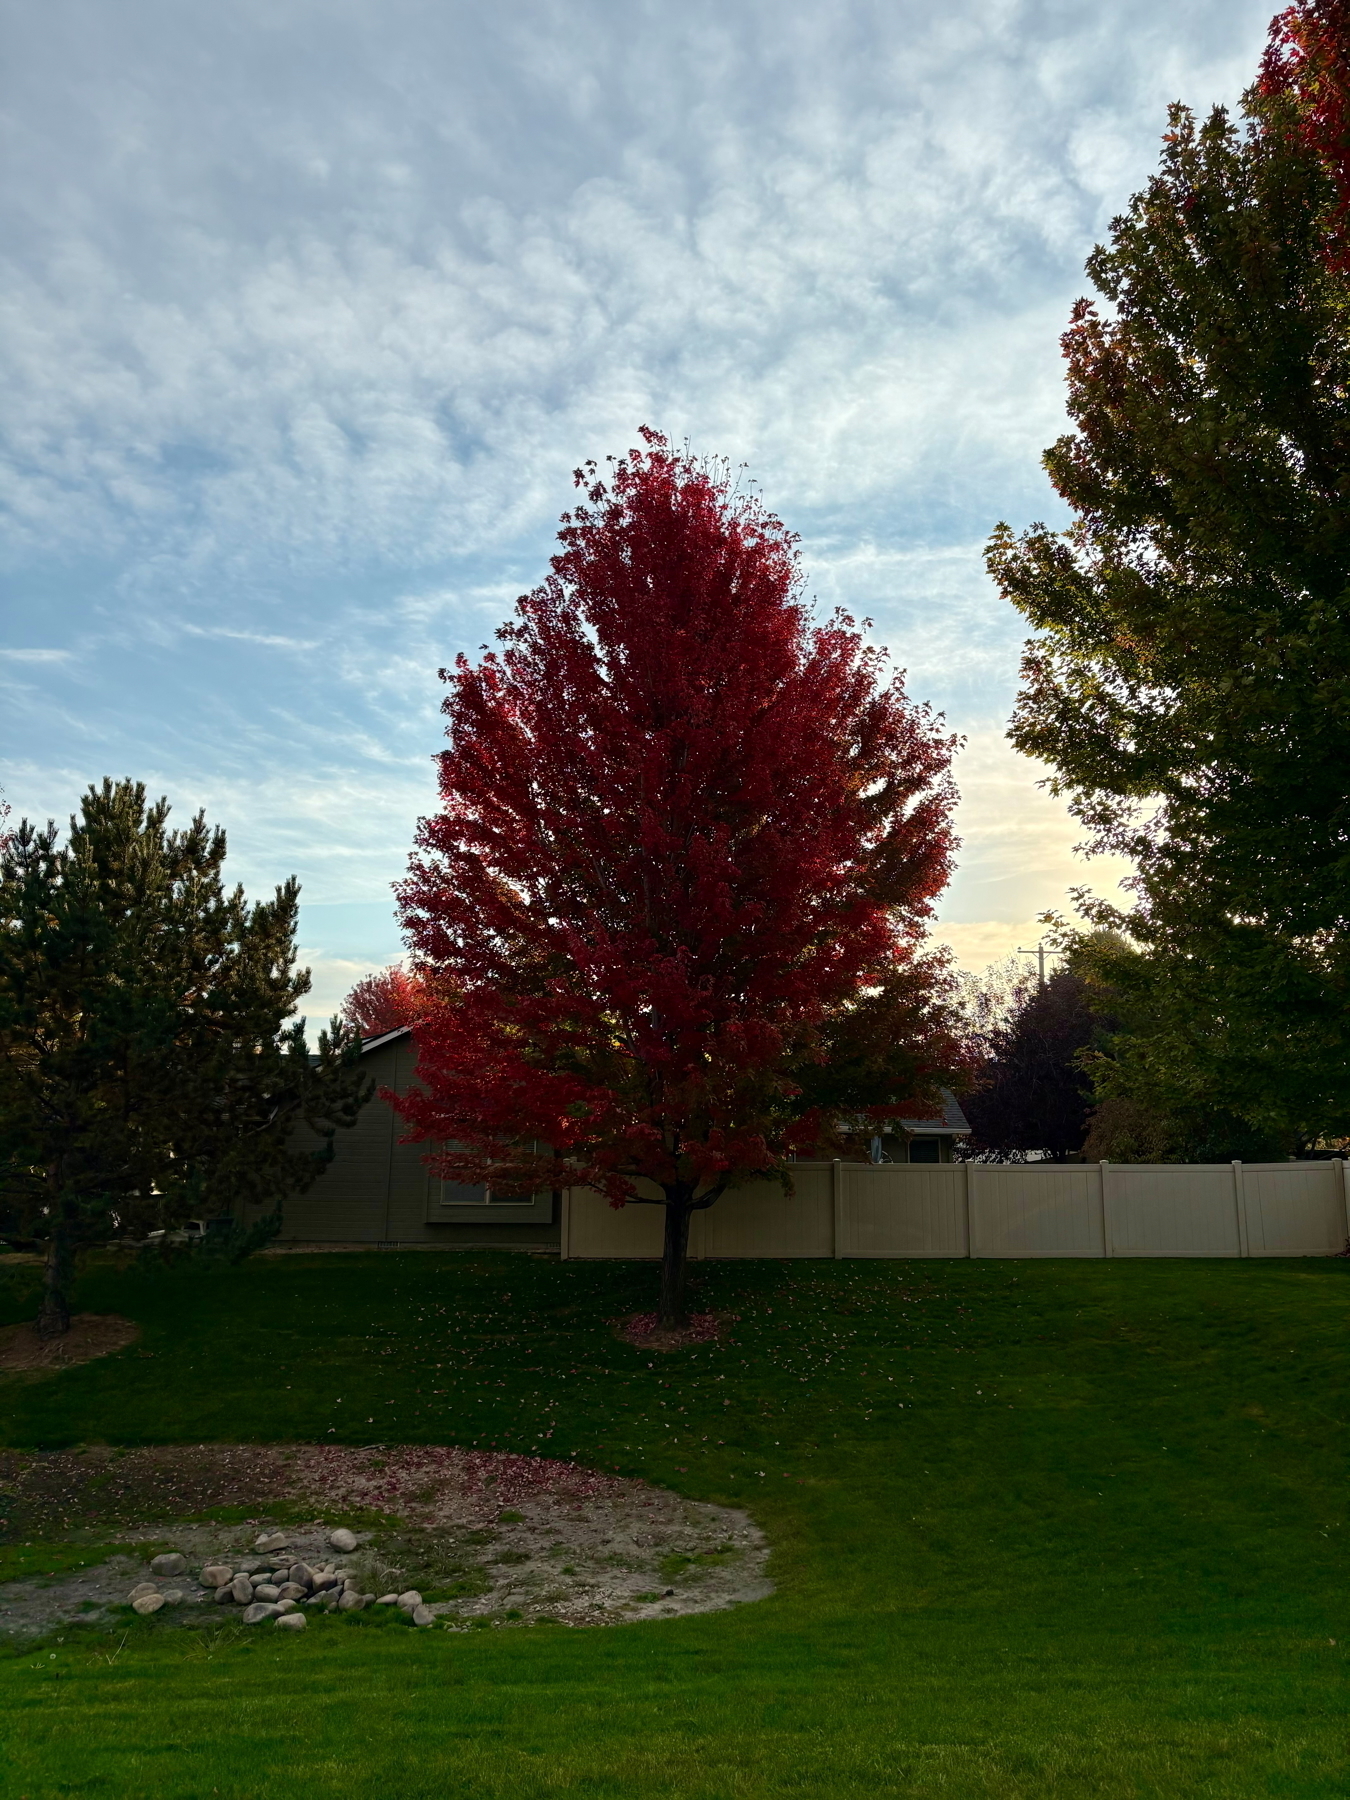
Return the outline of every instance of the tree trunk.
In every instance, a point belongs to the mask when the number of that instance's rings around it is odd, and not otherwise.
[[[54,1217],[46,1255],[43,1297],[35,1327],[39,1337],[50,1339],[63,1335],[70,1330],[70,1314],[67,1296],[72,1270],[72,1258],[67,1234],[59,1214]]]
[[[685,1289],[688,1243],[691,1209],[687,1193],[677,1190],[674,1194],[667,1188],[658,1329],[675,1329],[687,1324]]]

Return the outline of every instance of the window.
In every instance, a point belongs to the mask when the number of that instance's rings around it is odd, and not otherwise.
[[[441,1207],[460,1206],[531,1207],[537,1209],[543,1203],[551,1204],[552,1196],[548,1189],[535,1194],[498,1195],[485,1184],[469,1184],[446,1180],[437,1181],[432,1177],[428,1201]],[[537,1142],[531,1146],[537,1152],[541,1147]]]
[[[482,1205],[490,1202],[490,1193],[484,1186],[445,1181],[440,1181],[439,1201],[441,1205]]]
[[[935,1164],[941,1161],[941,1140],[936,1137],[916,1137],[911,1138],[909,1145],[909,1162],[914,1163]]]
[[[549,1198],[548,1194],[498,1195],[486,1186],[442,1181],[440,1185],[439,1205],[506,1206],[510,1207],[533,1206],[541,1199]]]

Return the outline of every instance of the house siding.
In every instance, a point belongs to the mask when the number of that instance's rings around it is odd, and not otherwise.
[[[401,1094],[414,1083],[416,1057],[411,1037],[402,1036],[367,1052],[362,1063],[375,1080],[376,1090],[352,1127],[335,1135],[333,1160],[306,1193],[286,1200],[279,1244],[399,1244],[465,1248],[481,1247],[556,1248],[561,1240],[556,1208],[544,1201],[532,1207],[528,1219],[506,1221],[496,1209],[440,1206],[441,1184],[424,1163],[425,1144],[403,1142],[404,1124],[381,1094],[383,1088]]]

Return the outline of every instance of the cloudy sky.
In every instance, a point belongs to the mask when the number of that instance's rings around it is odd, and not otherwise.
[[[315,971],[314,1011],[329,1011],[356,976],[400,952],[388,893],[433,790],[439,666],[483,643],[518,593],[540,579],[576,463],[628,447],[644,421],[749,467],[765,498],[801,534],[813,592],[872,617],[910,681],[969,741],[959,769],[965,849],[937,931],[973,966],[1007,952],[1077,880],[1109,888],[1119,872],[1075,861],[1073,826],[1003,742],[1023,631],[983,576],[979,548],[993,523],[1059,517],[1038,460],[1063,423],[1059,335],[1092,244],[1153,166],[1168,101],[1234,102],[1254,70],[1272,0],[874,0],[509,0],[495,8],[458,0],[4,0],[0,469],[6,522],[0,696],[4,789],[17,814],[65,816],[89,779],[128,774],[228,827],[233,871],[256,894],[293,871],[304,887],[303,948]]]

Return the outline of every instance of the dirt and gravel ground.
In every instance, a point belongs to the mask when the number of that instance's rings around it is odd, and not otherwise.
[[[89,1361],[125,1348],[140,1337],[140,1326],[118,1315],[79,1314],[73,1317],[67,1333],[55,1338],[41,1338],[30,1323],[21,1323],[0,1329],[0,1372],[48,1374]]]
[[[419,1589],[442,1623],[468,1630],[477,1622],[600,1625],[726,1608],[769,1595],[764,1536],[745,1512],[691,1501],[647,1484],[540,1459],[432,1446],[368,1448],[284,1446],[208,1446],[0,1455],[0,1500],[8,1514],[7,1539],[137,1546],[94,1568],[0,1585],[0,1637],[22,1641],[75,1621],[115,1619],[136,1583],[149,1579],[150,1555],[171,1548],[187,1556],[190,1573],[154,1584],[184,1597],[155,1616],[160,1622],[205,1625],[237,1621],[237,1608],[218,1606],[196,1577],[212,1561],[257,1568],[274,1561],[253,1547],[265,1531],[284,1528],[295,1559],[345,1567],[372,1593]],[[327,1544],[328,1534],[342,1524],[355,1529],[357,1551],[339,1557]],[[244,1522],[226,1525],[201,1520],[207,1510],[248,1508]]]

